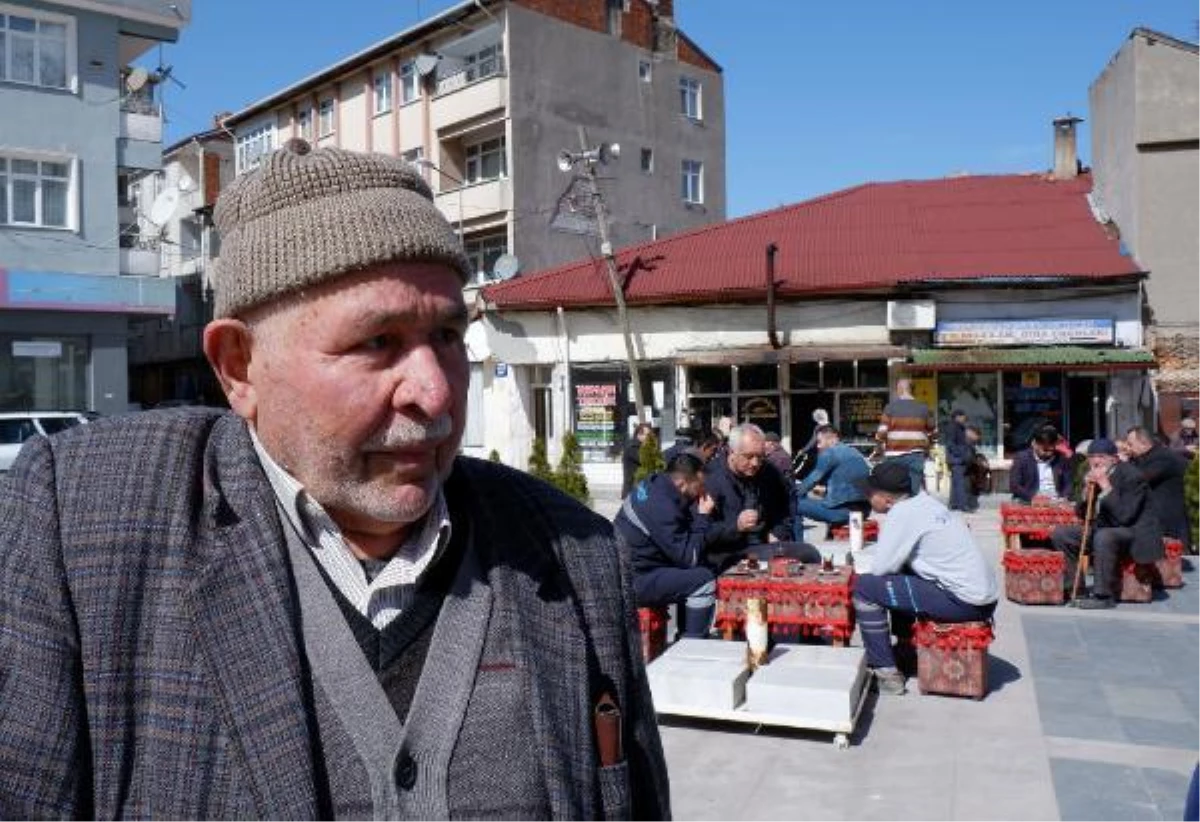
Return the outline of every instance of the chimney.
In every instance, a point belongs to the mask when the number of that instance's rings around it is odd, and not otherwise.
[[[1074,179],[1078,174],[1079,167],[1077,147],[1076,126],[1083,119],[1069,116],[1053,119],[1054,133],[1054,154],[1053,179],[1058,180],[1067,180]]]

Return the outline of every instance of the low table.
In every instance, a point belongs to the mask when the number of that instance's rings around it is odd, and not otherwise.
[[[1001,522],[1001,530],[1004,535],[1006,549],[1022,549],[1024,539],[1049,540],[1051,534],[1056,527],[1063,525],[1082,525],[1075,513],[1073,505],[1065,503],[1028,505],[1004,503],[1000,506]]]
[[[772,633],[794,634],[826,637],[836,646],[845,646],[853,632],[855,623],[851,596],[855,569],[845,566],[836,566],[831,570],[822,570],[820,565],[778,558],[769,562],[767,567],[749,568],[744,561],[717,577],[717,601],[716,624],[725,639],[732,639],[735,633],[743,631],[745,626],[745,601],[751,598],[766,599],[768,627]]]

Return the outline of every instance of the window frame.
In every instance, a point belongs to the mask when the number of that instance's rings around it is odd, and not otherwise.
[[[319,100],[317,107],[317,129],[316,136],[318,140],[334,135],[336,132],[336,100],[332,97],[327,97]],[[325,129],[325,123],[326,113],[328,116],[328,130]]]
[[[650,175],[654,175],[654,150],[650,147],[642,147],[640,151],[639,164],[639,168],[643,174]]]
[[[645,57],[638,57],[638,78],[640,82],[648,84],[653,83],[653,61]]]
[[[401,63],[398,73],[399,77],[399,105],[405,105],[415,102],[420,99],[420,83],[415,60],[408,60]]]
[[[76,231],[78,224],[78,161],[76,156],[68,154],[14,149],[5,149],[0,152],[0,227],[20,229],[43,229],[57,231]],[[34,184],[33,197],[33,220],[15,221],[12,217],[15,206],[14,184],[18,181]],[[50,224],[46,222],[46,183],[62,184],[62,224]],[[16,171],[13,167],[13,161],[35,163],[37,168],[36,172]],[[48,164],[65,166],[65,173],[61,175],[48,173],[45,168]]]
[[[702,160],[681,159],[681,198],[686,205],[704,205],[704,164]],[[691,182],[694,177],[695,181],[694,190]],[[689,170],[689,165],[694,166],[694,169]]]
[[[392,73],[388,68],[381,70],[372,71],[372,95],[373,115],[378,116],[392,112],[394,104],[392,77]]]
[[[2,44],[3,60],[0,64],[0,82],[59,91],[68,91],[74,93],[78,91],[77,38],[77,22],[74,16],[0,3],[0,44]],[[42,44],[45,38],[40,29],[43,23],[64,26],[63,47],[63,63],[64,85],[54,85],[41,82],[42,65],[41,54]],[[33,80],[14,79],[11,73],[13,33],[8,21],[10,17],[26,18],[36,21],[34,33],[19,32],[15,35],[20,39],[30,38],[34,41],[33,64]]]
[[[703,85],[701,80],[687,75],[681,75],[679,81],[681,114],[691,120],[699,122],[703,120]]]
[[[507,141],[505,133],[463,145],[463,178],[465,186],[504,179],[508,177],[507,160]],[[493,176],[483,176],[483,168],[486,158],[497,154],[500,159],[500,166],[497,174]],[[489,144],[499,144],[489,150]]]
[[[486,264],[490,257],[493,267],[495,260],[509,252],[507,232],[499,232],[463,238],[463,245],[464,252],[475,271],[476,278],[480,283],[489,280],[487,276],[491,271]]]
[[[276,148],[276,124],[271,121],[265,121],[237,135],[235,142],[235,156],[236,174],[241,174],[256,169],[261,163],[263,158]],[[254,152],[257,143],[262,143]]]
[[[296,125],[296,133],[298,137],[310,142],[313,138],[314,125],[313,127],[313,108],[309,105],[297,108],[295,121]]]

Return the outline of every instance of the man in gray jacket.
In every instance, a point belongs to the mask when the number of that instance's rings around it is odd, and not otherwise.
[[[977,548],[963,518],[953,514],[939,500],[922,491],[912,495],[908,467],[898,462],[883,462],[861,483],[875,513],[886,514],[877,542],[862,551],[864,572],[856,577],[853,599],[867,657],[881,693],[904,694],[906,677],[897,667],[889,633],[906,638],[916,617],[920,616],[944,622],[989,621],[998,598],[998,586],[994,570]]]
[[[629,570],[606,521],[526,474],[459,456],[468,384],[462,285],[471,268],[420,175],[396,158],[309,147],[293,140],[223,192],[214,215],[224,243],[215,289],[215,319],[205,330],[204,347],[233,411],[183,409],[102,421],[26,445],[0,491],[0,818],[658,818],[670,815],[666,771],[636,634]]]

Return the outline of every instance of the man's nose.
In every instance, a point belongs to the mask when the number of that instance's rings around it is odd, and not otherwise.
[[[423,346],[410,352],[402,365],[395,396],[395,404],[398,409],[416,406],[427,418],[432,419],[450,411],[453,404],[453,388],[445,367],[431,346]]]

